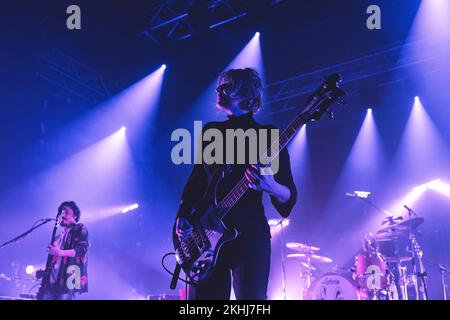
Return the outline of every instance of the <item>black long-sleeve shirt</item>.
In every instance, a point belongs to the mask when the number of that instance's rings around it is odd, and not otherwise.
[[[218,196],[219,200],[243,177],[245,171],[249,165],[249,159],[248,154],[249,146],[247,140],[245,164],[205,164],[204,160],[202,164],[195,164],[183,191],[179,208],[177,214],[180,217],[186,216],[192,208],[199,208],[205,201],[205,192],[216,184],[216,177],[219,175],[223,177],[218,189]],[[267,222],[262,201],[263,192],[249,189],[229,212],[225,218],[224,221],[227,226],[237,228],[241,233],[253,232],[263,227],[267,228]],[[286,148],[279,153],[279,168],[274,177],[276,182],[289,188],[291,194],[289,200],[283,203],[279,202],[275,196],[271,196],[271,201],[281,216],[288,217],[297,199],[297,193],[291,171],[289,155]],[[239,116],[231,116],[228,120],[221,122],[210,122],[205,125],[203,132],[209,129],[217,129],[222,132],[223,140],[223,159],[224,163],[226,159],[226,149],[225,145],[226,129],[243,129],[244,131],[251,128],[256,129],[268,129],[268,140],[267,145],[270,146],[270,130],[276,127],[262,125],[256,122],[253,118],[251,113]],[[202,147],[202,151],[208,144],[212,142],[203,142]],[[237,150],[235,145],[235,163],[236,159]],[[259,155],[259,139],[257,150]]]

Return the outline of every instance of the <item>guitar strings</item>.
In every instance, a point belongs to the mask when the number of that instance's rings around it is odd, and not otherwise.
[[[239,181],[231,190],[224,199],[222,199],[218,206],[219,209],[222,213],[218,220],[222,220],[234,204],[233,203],[233,197],[236,196],[235,204],[245,193],[249,187],[248,183],[244,175]],[[305,122],[301,114],[293,120],[280,136],[280,140],[282,141],[281,145],[287,144],[287,142],[293,137],[288,137],[287,133],[289,129],[290,130],[297,131],[302,122]],[[191,251],[194,247],[198,247],[197,241],[193,236],[189,236],[187,240],[184,242],[187,246],[188,250]],[[206,236],[210,236],[214,231],[212,230],[205,231]],[[241,194],[236,190],[243,187],[242,194]],[[272,144],[267,151],[271,151],[273,144]],[[265,166],[268,167],[268,165]]]

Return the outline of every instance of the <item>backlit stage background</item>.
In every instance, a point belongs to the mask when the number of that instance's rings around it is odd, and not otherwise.
[[[272,299],[283,299],[281,256],[292,252],[282,248],[285,242],[299,242],[321,247],[320,253],[333,259],[333,264],[319,265],[319,274],[350,267],[366,233],[378,231],[385,216],[367,203],[345,195],[356,190],[368,191],[372,202],[396,215],[407,217],[406,205],[414,209],[424,220],[419,238],[424,251],[430,298],[444,299],[439,265],[450,267],[450,3],[446,0],[306,1],[76,1],[81,10],[81,30],[67,30],[66,25],[68,1],[2,1],[0,13],[0,115],[1,154],[0,163],[0,242],[5,242],[29,228],[37,219],[55,216],[58,205],[65,200],[75,200],[81,206],[82,220],[89,228],[91,244],[89,262],[90,291],[83,297],[87,299],[145,299],[148,295],[177,294],[182,284],[174,292],[169,289],[170,276],[161,267],[161,257],[172,250],[171,231],[181,191],[191,169],[188,165],[174,165],[171,161],[171,132],[179,127],[193,131],[193,120],[211,121],[225,118],[214,107],[215,80],[220,72],[231,67],[254,67],[264,76],[266,104],[256,119],[283,127],[300,111],[307,96],[328,73],[339,72],[343,76],[348,106],[336,109],[334,121],[326,119],[304,126],[289,148],[299,198],[286,227],[273,227],[272,262],[268,296]],[[32,270],[46,263],[46,246],[51,236],[51,223],[18,242],[0,249],[0,295],[14,296],[36,291]],[[299,299],[301,292],[298,261],[286,259],[286,299]],[[366,8],[374,3],[381,8],[381,30],[368,30]],[[279,218],[267,201],[266,214],[268,218]],[[134,210],[123,210],[134,204]]]

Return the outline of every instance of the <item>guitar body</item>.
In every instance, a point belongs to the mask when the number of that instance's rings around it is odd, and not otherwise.
[[[177,263],[179,264],[192,283],[196,284],[207,279],[210,275],[216,264],[223,246],[237,238],[238,234],[238,230],[228,228],[222,221],[217,218],[216,209],[212,206],[204,211],[193,211],[188,219],[193,228],[192,234],[183,241],[179,239],[175,231],[176,225],[173,228],[173,241]]]
[[[43,270],[42,273],[39,274],[39,278],[42,278],[41,284],[38,291],[36,295],[36,300],[42,300],[45,292],[47,292],[49,286],[49,282],[48,280],[50,276],[46,270]]]

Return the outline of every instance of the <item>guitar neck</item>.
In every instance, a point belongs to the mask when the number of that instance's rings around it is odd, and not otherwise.
[[[53,257],[50,253],[47,258],[45,272],[42,281],[42,283],[46,285],[50,279],[51,268],[51,264]],[[58,224],[56,221],[54,226],[51,238],[50,244],[52,245],[55,240],[56,236],[57,226],[58,228]]]
[[[277,157],[280,151],[284,149],[287,145],[298,132],[303,125],[312,120],[319,120],[322,116],[334,102],[338,101],[342,104],[342,97],[346,93],[338,87],[341,80],[340,74],[333,74],[326,78],[326,80],[308,99],[303,112],[296,117],[287,127],[278,138],[278,144],[272,144],[265,154],[270,158],[266,167],[270,166],[271,162]],[[222,220],[246,192],[249,188],[244,175],[234,187],[220,202],[217,206],[218,215],[217,218]]]
[[[273,151],[275,145],[277,144],[273,144],[267,149],[266,155],[270,156],[270,160],[268,166],[288,144],[291,140],[298,132],[303,125],[307,122],[306,118],[302,113],[295,118],[281,134],[278,139],[278,147],[275,153]],[[245,193],[249,188],[245,176],[243,176],[234,187],[222,200],[217,207],[217,210],[219,214],[219,218],[221,221],[234,206]]]

